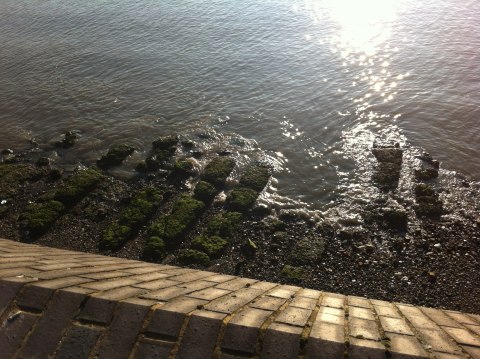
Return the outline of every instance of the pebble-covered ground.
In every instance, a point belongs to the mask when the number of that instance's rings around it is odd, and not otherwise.
[[[208,154],[199,150],[194,142],[168,135],[154,140],[145,160],[138,164],[135,177],[126,180],[112,176],[111,169],[119,166],[135,149],[127,145],[115,146],[98,161],[72,171],[57,167],[54,159],[46,156],[49,152],[35,148],[20,154],[4,149],[0,166],[0,237],[57,247],[121,257],[188,266],[271,281],[294,284],[317,289],[394,301],[480,313],[480,233],[479,184],[457,175],[443,175],[438,163],[430,155],[417,150],[391,145],[379,145],[371,149],[375,162],[369,184],[378,194],[367,201],[344,202],[320,215],[298,210],[274,211],[256,200],[268,182],[272,171],[265,164],[254,162],[243,168],[238,181],[226,181],[235,164],[235,158],[230,153]],[[61,151],[67,151],[77,140],[75,133],[66,133],[64,140],[53,145]],[[342,215],[354,207],[356,216]]]

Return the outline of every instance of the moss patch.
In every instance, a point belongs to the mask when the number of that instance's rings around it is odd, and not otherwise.
[[[256,200],[258,196],[258,192],[252,189],[244,187],[235,187],[230,193],[228,197],[228,201],[230,208],[237,211],[244,212],[248,211],[254,205]]]
[[[203,180],[209,182],[218,188],[220,188],[224,185],[226,180],[235,166],[235,162],[232,158],[226,157],[216,157],[206,166],[202,176]]]
[[[177,144],[179,140],[177,135],[172,135],[168,136],[161,137],[151,143],[154,150],[166,150],[171,151]]]
[[[212,236],[202,235],[196,237],[191,243],[191,247],[195,249],[199,250],[207,254],[211,257],[218,256],[225,248],[228,242],[219,236]]]
[[[289,265],[285,265],[282,269],[281,274],[281,276],[291,281],[298,282],[302,281],[305,277],[306,273],[305,269],[302,268]]]
[[[209,266],[211,262],[209,256],[206,254],[202,252],[195,250],[191,249],[187,249],[185,250],[181,250],[177,255],[177,260],[182,264],[187,265],[191,264],[203,266]]]
[[[195,174],[195,167],[192,161],[187,159],[183,159],[185,160],[179,160],[175,163],[174,168],[175,173],[176,173],[182,176],[191,176]]]
[[[166,255],[166,248],[165,243],[160,237],[152,236],[147,241],[144,249],[143,254],[144,259],[158,262],[164,259]]]
[[[317,263],[320,259],[323,253],[325,248],[324,241],[319,238],[307,238],[300,239],[293,247],[290,260],[291,259],[292,263],[299,265],[312,265]]]
[[[194,222],[196,219],[202,212],[205,207],[204,203],[193,198],[187,195],[183,195],[174,205],[170,214],[162,216],[154,223],[150,229],[150,235],[161,238],[165,241],[167,245],[174,245],[177,240],[181,237]]]
[[[130,146],[125,144],[121,144],[111,148],[107,153],[107,154],[103,156],[97,161],[97,165],[102,168],[106,168],[119,165],[130,155],[134,152],[134,148]]]
[[[240,184],[245,187],[250,188],[258,192],[260,192],[264,189],[267,184],[270,177],[270,172],[269,168],[263,165],[254,165],[247,170],[243,175],[240,180]]]

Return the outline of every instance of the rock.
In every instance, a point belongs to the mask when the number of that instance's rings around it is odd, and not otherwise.
[[[106,155],[102,156],[98,161],[97,159],[97,165],[101,168],[106,168],[120,165],[127,157],[133,153],[135,149],[130,146],[125,144],[121,144],[113,147],[108,151]]]
[[[151,143],[154,150],[169,150],[170,152],[175,151],[175,147],[179,141],[178,136],[174,135],[169,135],[171,136],[167,136],[161,137]]]
[[[146,173],[148,171],[148,167],[147,166],[146,161],[140,161],[135,168],[136,171],[142,173]]]
[[[62,141],[59,141],[54,144],[58,147],[65,148],[69,148],[73,146],[77,141],[78,140],[78,136],[72,131],[69,131],[65,133],[64,138]]]
[[[181,142],[182,146],[186,148],[193,148],[195,144],[194,143],[193,141],[189,140],[184,140],[182,141]]]
[[[46,157],[40,157],[40,159],[39,157],[36,163],[37,165],[38,166],[40,167],[47,166],[50,164],[50,159]]]
[[[14,153],[14,151],[10,149],[3,149],[1,153],[3,155],[10,155]]]
[[[191,159],[184,159],[176,161],[176,162],[174,166],[174,173],[181,176],[185,176],[187,177],[195,175],[197,173],[196,162],[195,160]]]
[[[406,211],[402,209],[396,208],[388,208],[383,211],[383,217],[384,219],[391,228],[399,230],[406,230],[408,223],[408,216]]]
[[[286,265],[282,268],[281,272],[281,276],[291,281],[296,283],[301,281],[305,278],[306,274],[306,272],[304,268],[292,266],[290,265]]]

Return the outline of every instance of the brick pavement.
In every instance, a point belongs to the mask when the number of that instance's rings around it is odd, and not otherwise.
[[[331,293],[209,272],[37,246],[0,239],[0,359],[21,358],[112,358],[116,359],[151,358],[273,358],[473,358],[480,359],[480,315],[428,308]]]

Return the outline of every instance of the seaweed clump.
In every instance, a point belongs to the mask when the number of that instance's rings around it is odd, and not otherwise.
[[[212,160],[205,168],[202,177],[204,180],[214,185],[215,187],[220,188],[224,186],[226,180],[235,166],[235,162],[232,158],[226,157],[217,157]]]
[[[101,168],[106,168],[120,165],[127,157],[133,153],[135,149],[128,145],[124,144],[120,144],[109,149],[106,155],[102,156],[98,161],[97,159],[97,165]]]

